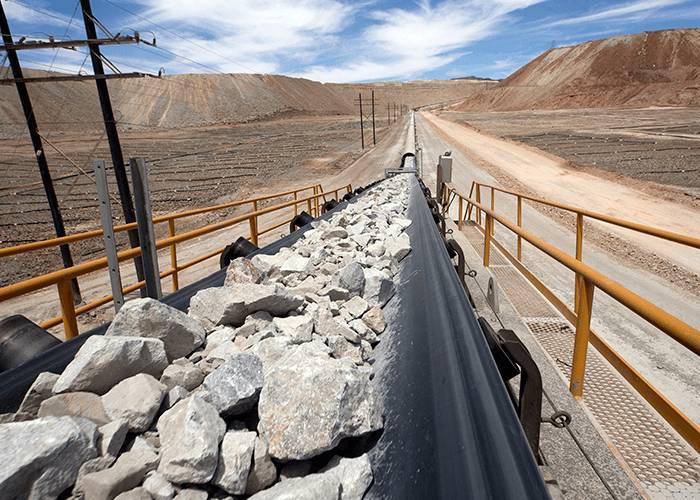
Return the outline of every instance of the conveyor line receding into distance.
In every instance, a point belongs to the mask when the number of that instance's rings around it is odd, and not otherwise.
[[[374,482],[366,496],[373,498],[497,498],[502,499],[549,498],[544,484],[513,407],[468,300],[453,267],[417,182],[412,182],[408,214],[413,223],[407,230],[411,239],[412,251],[403,261],[397,293],[387,307],[391,339],[380,344],[380,350],[392,349],[389,362],[378,368],[375,384],[384,384],[385,429],[373,451]],[[88,336],[104,334],[108,325],[104,325],[49,350],[30,362],[0,375],[0,413],[16,411],[24,394],[39,373],[45,371],[61,373]],[[221,270],[162,299],[164,303],[186,312],[192,296],[201,289],[223,285],[226,270]],[[305,227],[256,252],[272,254],[296,241],[310,226]],[[322,217],[344,208],[345,202]]]

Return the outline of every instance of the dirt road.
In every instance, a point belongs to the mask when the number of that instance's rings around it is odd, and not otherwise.
[[[481,133],[457,123],[447,121],[428,112],[421,115],[434,126],[438,132],[448,137],[458,145],[509,175],[543,198],[561,201],[607,214],[684,234],[696,234],[700,228],[700,212],[690,207],[660,199],[627,186],[569,168],[564,161],[536,150]],[[596,223],[603,229],[694,272],[700,269],[700,251],[690,250],[686,247],[603,223]]]
[[[696,356],[603,293],[595,293],[592,324],[594,329],[626,359],[630,360],[647,378],[693,419],[700,420],[700,368]],[[444,121],[427,114],[420,114],[416,119],[420,147],[423,149],[425,182],[435,191],[435,164],[440,153],[451,149],[453,157],[453,183],[467,194],[472,180],[499,185],[498,181],[471,158],[483,155],[501,163],[499,152],[503,152],[511,161],[544,175],[555,175],[551,169],[560,168],[549,159],[544,171],[537,164],[538,157],[530,152],[521,159],[516,149],[506,147],[494,140],[460,126],[441,127]],[[700,300],[646,270],[623,266],[606,251],[588,245],[583,252],[585,262],[694,326],[700,329]],[[574,276],[569,270],[525,243],[523,253],[525,265],[561,298],[571,306],[573,302]],[[546,235],[546,239],[557,247],[573,253],[575,240],[571,229],[527,205],[523,206],[523,219],[527,228],[537,235]],[[496,206],[512,216],[515,212],[515,202],[508,197],[496,194]],[[501,227],[496,228],[496,237],[512,250],[516,242]],[[540,196],[561,199],[566,188],[560,186],[557,197],[540,192]],[[573,191],[578,197],[583,195],[582,186],[573,185]],[[560,174],[567,186],[574,181],[569,176]],[[535,185],[537,178],[531,177],[528,184]],[[593,191],[589,195],[594,199],[599,194]],[[551,180],[546,185],[552,190],[554,185]],[[606,185],[608,195],[614,186]],[[628,190],[623,186],[619,186],[622,194]]]

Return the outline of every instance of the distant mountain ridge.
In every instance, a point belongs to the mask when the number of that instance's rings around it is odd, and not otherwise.
[[[700,29],[678,29],[619,36],[548,50],[493,87],[477,93],[454,107],[458,110],[492,110],[551,109],[593,107],[694,106],[700,106]]]

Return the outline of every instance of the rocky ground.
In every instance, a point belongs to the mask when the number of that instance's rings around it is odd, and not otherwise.
[[[274,255],[258,255],[249,260],[237,259],[229,268],[224,286],[201,290],[192,298],[188,315],[152,299],[139,299],[126,303],[104,336],[91,336],[61,374],[42,373],[29,390],[17,413],[4,415],[0,429],[0,490],[10,498],[32,498],[143,499],[268,498],[361,499],[372,481],[372,467],[367,453],[375,435],[383,429],[383,404],[373,383],[374,348],[389,329],[382,310],[395,293],[397,273],[412,244],[404,230],[412,223],[404,217],[410,180],[402,175],[382,183],[327,220],[317,221],[296,243]]]

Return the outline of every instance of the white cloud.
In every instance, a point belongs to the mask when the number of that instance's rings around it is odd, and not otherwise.
[[[226,72],[246,70],[256,72],[269,72],[280,71],[283,62],[298,59],[307,60],[324,51],[331,44],[336,43],[335,35],[347,26],[355,9],[337,0],[177,0],[141,0],[147,9],[143,15],[160,24],[164,24],[193,43],[159,32],[160,44],[175,52]],[[202,68],[181,60],[170,67],[176,70],[181,66],[203,72]]]
[[[362,45],[347,58],[353,60],[339,66],[318,65],[302,72],[300,76],[318,80],[339,82],[371,80],[413,76],[445,66],[459,58],[469,44],[487,37],[497,31],[510,13],[537,3],[543,0],[469,0],[463,1],[449,0],[433,5],[429,1],[424,0],[412,9],[400,8],[371,12],[370,17],[374,22],[364,30],[360,38]],[[358,57],[358,53],[365,56]]]
[[[9,22],[28,24],[36,24],[66,27],[70,21],[70,18],[60,13],[44,7],[31,9],[21,4],[11,1],[3,2],[6,15]]]
[[[629,15],[654,12],[672,6],[688,2],[688,0],[637,0],[601,10],[586,15],[563,19],[546,24],[546,27],[564,26],[603,21],[629,21]]]

